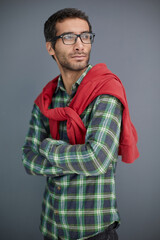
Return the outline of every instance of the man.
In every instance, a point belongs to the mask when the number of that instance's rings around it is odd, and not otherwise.
[[[82,12],[76,9],[69,8],[60,10],[51,16],[45,23],[44,32],[46,40],[46,46],[48,53],[55,59],[60,71],[60,75],[47,84],[40,95],[36,99],[33,107],[29,130],[23,149],[23,163],[28,174],[47,176],[47,181],[43,200],[40,229],[45,239],[118,239],[116,229],[119,225],[120,219],[116,204],[115,185],[115,176],[116,164],[119,152],[126,162],[133,162],[138,156],[138,151],[136,147],[137,136],[134,127],[130,121],[127,103],[123,87],[118,77],[111,73],[104,64],[98,64],[93,67],[89,64],[90,53],[95,34],[92,33],[92,28],[87,16]],[[123,116],[123,132],[121,128]]]

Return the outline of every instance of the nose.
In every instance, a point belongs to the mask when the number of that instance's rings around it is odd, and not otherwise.
[[[74,49],[77,51],[82,51],[84,49],[84,45],[81,40],[80,37],[78,37],[75,44],[74,45]]]

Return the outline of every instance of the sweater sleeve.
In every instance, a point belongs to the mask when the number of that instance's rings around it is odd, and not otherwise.
[[[62,141],[54,140],[50,138],[47,138],[43,140],[40,146],[40,151],[43,156],[55,167],[62,168],[64,173],[66,171],[71,173],[82,174],[88,176],[104,174],[107,170],[110,163],[117,161],[120,132],[121,127],[122,111],[122,105],[118,99],[112,96],[106,95],[102,95],[97,97],[92,110],[90,119],[89,123],[87,127],[87,131],[85,140],[85,144],[72,145]]]
[[[24,165],[25,169],[27,173],[33,175],[54,176],[58,176],[62,174],[62,169],[52,165],[46,158],[46,157],[42,155],[39,151],[39,147],[41,143],[45,138],[49,136],[46,126],[45,122],[46,120],[42,114],[40,112],[39,108],[34,104],[32,112],[31,120],[30,121],[29,130],[25,140],[24,146],[22,148],[22,161]]]

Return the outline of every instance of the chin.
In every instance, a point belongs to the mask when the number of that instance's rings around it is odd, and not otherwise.
[[[76,71],[80,71],[84,69],[89,65],[87,64],[82,64],[84,65],[80,64],[76,66],[73,66],[71,69],[71,70]]]
[[[84,69],[88,66],[88,62],[90,61],[84,61],[86,62],[82,61],[77,61],[79,62],[73,63],[70,65],[70,68],[76,71],[79,71]]]
[[[76,61],[74,60],[65,59],[65,61],[59,61],[59,65],[61,65],[61,67],[67,70],[72,71],[81,71],[83,70],[88,66],[89,58],[85,58],[87,59],[79,60]]]

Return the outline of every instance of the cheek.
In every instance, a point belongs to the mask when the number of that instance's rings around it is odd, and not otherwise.
[[[91,51],[91,47],[88,47],[87,52],[88,52],[88,56],[89,55]]]
[[[89,52],[91,51],[91,45],[89,44],[87,45],[86,43],[86,51]]]
[[[66,56],[72,52],[73,51],[70,47],[66,45],[66,46],[61,44],[57,44],[55,47],[55,54],[58,56],[62,57]]]

